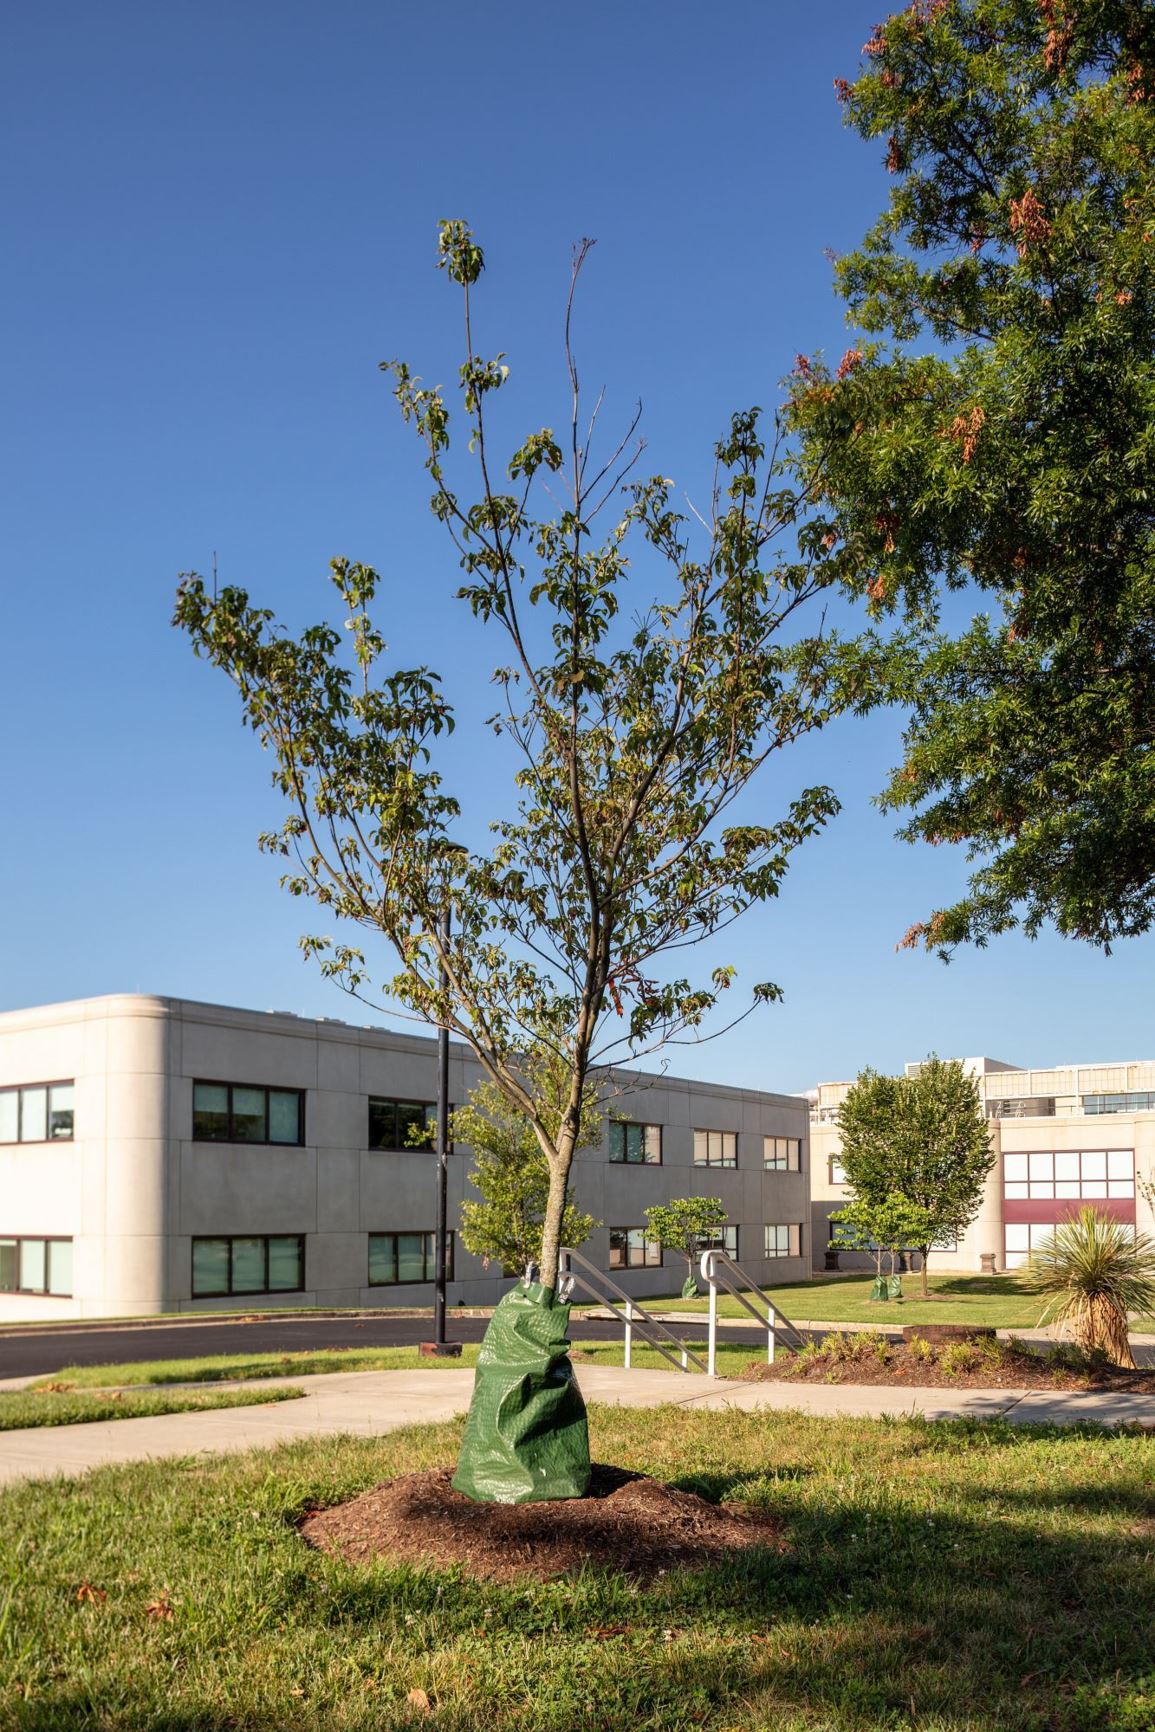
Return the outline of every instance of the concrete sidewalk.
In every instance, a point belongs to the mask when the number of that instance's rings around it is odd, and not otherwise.
[[[264,1406],[139,1418],[0,1433],[0,1484],[59,1474],[72,1475],[113,1463],[270,1447],[281,1442],[342,1433],[372,1437],[407,1425],[445,1421],[467,1410],[473,1383],[473,1369],[335,1374],[291,1379],[306,1392],[301,1398]],[[1065,1394],[1017,1389],[921,1390],[848,1385],[804,1387],[779,1383],[748,1383],[662,1371],[637,1371],[581,1365],[577,1374],[584,1394],[590,1402],[642,1407],[673,1404],[685,1407],[794,1410],[822,1417],[973,1419],[1005,1418],[1014,1424],[1139,1424],[1155,1432],[1155,1395]]]

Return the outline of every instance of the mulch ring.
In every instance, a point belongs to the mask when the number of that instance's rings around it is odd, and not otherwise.
[[[595,1463],[585,1498],[511,1505],[474,1502],[453,1489],[448,1468],[405,1475],[379,1485],[348,1502],[308,1515],[299,1528],[306,1543],[357,1564],[377,1558],[429,1567],[464,1566],[470,1575],[497,1582],[529,1576],[541,1580],[590,1568],[611,1570],[643,1583],[668,1570],[690,1570],[720,1563],[738,1552],[757,1547],[783,1549],[780,1520],[764,1511],[709,1502],[695,1493],[677,1490],[649,1477]]]

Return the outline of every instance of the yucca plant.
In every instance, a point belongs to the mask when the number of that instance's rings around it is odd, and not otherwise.
[[[1060,1224],[1032,1253],[1027,1270],[1040,1291],[1051,1295],[1039,1322],[1055,1320],[1070,1324],[1076,1341],[1086,1352],[1102,1352],[1114,1365],[1136,1368],[1128,1337],[1128,1314],[1155,1309],[1155,1240],[1087,1206],[1076,1216]]]

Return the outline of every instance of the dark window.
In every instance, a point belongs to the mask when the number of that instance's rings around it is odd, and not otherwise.
[[[198,1081],[193,1084],[193,1139],[202,1141],[300,1146],[304,1141],[304,1091],[257,1086]]]
[[[694,1165],[737,1167],[737,1133],[712,1130],[694,1130]]]
[[[192,1293],[194,1297],[301,1291],[304,1286],[305,1241],[303,1235],[194,1238],[192,1242]]]
[[[73,1291],[72,1272],[72,1238],[28,1238],[2,1237],[0,1241],[0,1292],[24,1293],[54,1296],[71,1296]]]
[[[800,1171],[801,1139],[797,1138],[765,1136],[763,1140],[764,1150],[764,1167],[769,1170]]]
[[[368,1285],[416,1284],[431,1282],[435,1279],[436,1263],[435,1236],[433,1232],[416,1231],[370,1234],[368,1242]],[[445,1275],[447,1280],[453,1280],[454,1254],[454,1233],[447,1234]]]
[[[647,1236],[645,1228],[640,1227],[610,1228],[610,1247],[609,1268],[614,1269],[661,1266],[662,1252],[660,1244]]]
[[[634,1164],[660,1164],[662,1159],[661,1125],[614,1120],[609,1125],[609,1158],[611,1162]]]
[[[52,1083],[31,1085],[0,1090],[0,1143],[33,1142],[72,1140],[74,1133],[74,1084],[71,1080]]]
[[[421,1148],[434,1149],[436,1130],[436,1103],[375,1097],[368,1097],[368,1149],[401,1152]],[[450,1118],[454,1108],[450,1105]]]
[[[1134,1092],[1128,1093],[1090,1095],[1082,1097],[1083,1112],[1088,1115],[1102,1115],[1155,1110],[1155,1092]]]

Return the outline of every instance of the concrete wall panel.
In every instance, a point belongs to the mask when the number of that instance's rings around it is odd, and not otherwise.
[[[198,1143],[185,1145],[181,1154],[181,1233],[196,1235],[255,1235],[313,1232],[317,1223],[317,1157],[314,1148],[287,1149]]]
[[[359,1231],[362,1227],[360,1193],[360,1174],[361,1152],[355,1149],[320,1147],[317,1151],[317,1231],[322,1233]]]

